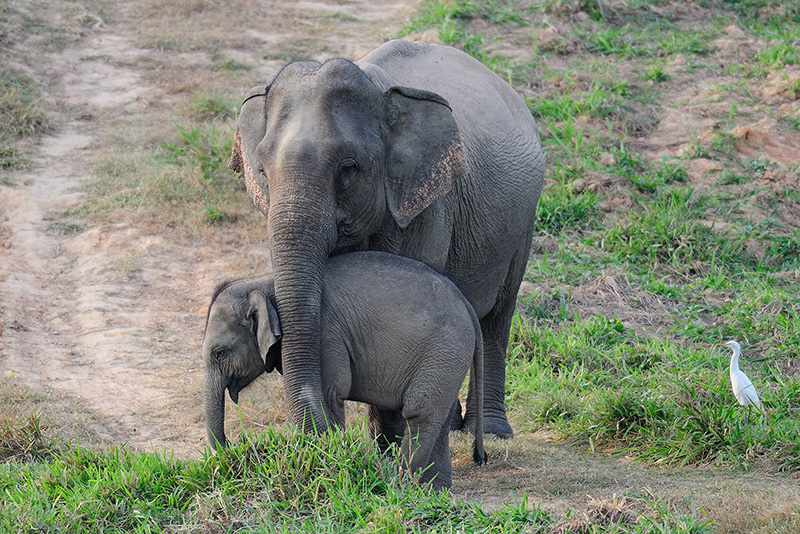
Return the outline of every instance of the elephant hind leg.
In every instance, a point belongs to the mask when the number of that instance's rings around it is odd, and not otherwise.
[[[484,344],[484,417],[483,421],[484,433],[490,433],[504,439],[512,439],[513,431],[508,421],[505,405],[506,353],[512,319],[516,308],[517,294],[524,275],[530,248],[531,236],[527,240],[528,245],[518,252],[511,262],[497,303],[490,313],[482,317],[480,321]],[[475,387],[473,373],[470,371],[470,384],[463,426],[474,433],[476,408]]]
[[[454,405],[449,409],[438,414],[429,412],[419,416],[407,417],[408,433],[403,442],[403,453],[404,459],[410,471],[415,474],[420,473],[419,483],[425,484],[430,482],[435,489],[450,488],[452,484],[452,467],[449,444],[450,421]]]

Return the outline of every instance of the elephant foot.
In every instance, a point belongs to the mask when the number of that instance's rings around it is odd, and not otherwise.
[[[500,439],[512,439],[515,434],[509,423],[505,414],[499,416],[495,416],[484,414],[483,422],[484,434],[491,434]],[[475,418],[468,415],[463,424],[463,429],[475,434]]]

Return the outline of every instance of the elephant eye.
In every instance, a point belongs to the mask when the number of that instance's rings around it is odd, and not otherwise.
[[[221,361],[227,358],[229,354],[229,352],[227,349],[219,347],[212,350],[212,357],[217,361]]]
[[[345,158],[340,162],[337,173],[342,186],[345,187],[349,184],[352,178],[356,176],[360,169],[358,163],[352,158]]]

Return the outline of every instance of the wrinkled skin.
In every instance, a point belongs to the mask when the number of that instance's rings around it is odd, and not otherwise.
[[[327,423],[341,428],[345,423],[344,400],[368,402],[373,409],[400,411],[408,430],[402,442],[405,467],[413,474],[422,471],[421,482],[431,482],[435,488],[451,487],[452,473],[449,445],[450,418],[457,401],[459,389],[472,365],[479,407],[482,403],[483,352],[480,325],[471,305],[451,282],[418,261],[378,252],[359,252],[331,257],[324,271],[321,319],[321,374]],[[226,388],[235,403],[240,391],[268,368],[281,368],[281,330],[274,304],[274,276],[233,281],[219,287],[210,306],[203,347],[206,374],[205,407],[210,443],[224,446],[224,393]],[[472,457],[479,465],[487,460],[483,445],[482,420],[478,418]],[[395,437],[376,436],[384,449]]]
[[[484,341],[486,377],[485,430],[506,438],[514,435],[505,413],[505,352],[517,294],[529,254],[536,208],[543,181],[543,155],[536,125],[523,101],[505,82],[468,55],[450,47],[392,40],[355,63],[335,58],[322,64],[306,61],[287,64],[268,87],[254,88],[244,103],[238,120],[231,168],[242,174],[254,202],[266,214],[274,270],[276,301],[283,331],[282,347],[284,378],[291,421],[308,429],[324,430],[322,387],[319,373],[321,282],[327,257],[352,250],[381,250],[422,261],[453,281],[473,306],[480,319]],[[374,413],[375,432],[389,436],[401,432],[404,420],[396,411]],[[473,429],[476,415],[475,393],[472,385],[463,425]],[[462,425],[460,409],[455,414],[454,429]]]

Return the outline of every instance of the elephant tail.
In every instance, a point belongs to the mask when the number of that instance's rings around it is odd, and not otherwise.
[[[473,461],[478,465],[488,463],[488,456],[484,447],[483,414],[484,400],[484,361],[483,340],[481,327],[476,314],[471,304],[464,298],[465,303],[471,315],[474,327],[475,335],[475,347],[473,357],[472,372],[474,375],[476,402],[475,437],[473,443]]]

